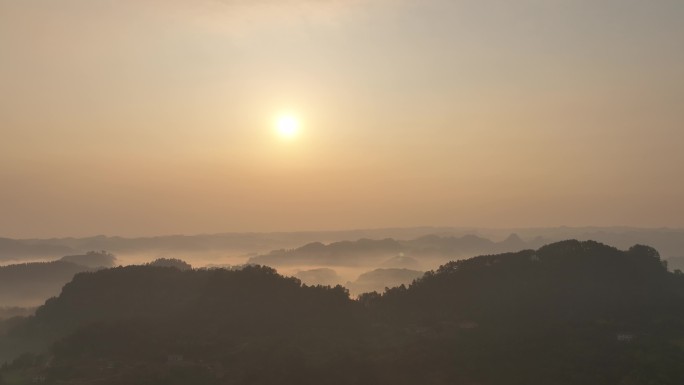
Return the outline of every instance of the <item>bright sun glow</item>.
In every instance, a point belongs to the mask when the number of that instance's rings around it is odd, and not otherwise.
[[[283,138],[289,139],[293,138],[298,135],[300,124],[297,118],[292,115],[282,115],[277,118],[276,123],[276,129],[278,134]]]

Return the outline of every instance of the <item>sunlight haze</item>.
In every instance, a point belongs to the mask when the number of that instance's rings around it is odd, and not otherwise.
[[[481,226],[498,227],[611,225],[684,227],[684,150],[684,64],[684,2],[663,0],[545,1],[272,0],[72,1],[0,0],[0,237],[30,237],[217,233],[227,231],[280,231],[418,226]]]

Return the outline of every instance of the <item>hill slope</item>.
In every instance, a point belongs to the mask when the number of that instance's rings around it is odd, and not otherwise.
[[[55,261],[53,262],[42,262],[18,264],[5,266],[0,266],[0,307],[17,306],[31,307],[40,305],[48,298],[58,295],[63,285],[71,281],[75,274],[89,270],[88,267],[65,261]]]
[[[125,384],[129,383],[260,384],[278,383],[309,384],[651,384],[682,384],[684,375],[684,275],[667,272],[655,249],[638,245],[624,252],[595,242],[564,241],[534,250],[480,257],[449,263],[407,286],[364,295],[352,302],[343,288],[303,287],[297,279],[281,277],[270,268],[248,267],[240,271],[212,270],[199,271],[147,266],[119,268],[77,275],[58,297],[39,309],[35,317],[15,322],[0,343],[15,353],[28,347],[38,352],[50,345],[47,353],[25,356],[4,368],[1,373],[9,381],[40,375],[51,381],[67,380],[82,383]]]

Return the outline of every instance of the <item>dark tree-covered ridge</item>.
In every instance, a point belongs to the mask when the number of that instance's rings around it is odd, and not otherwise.
[[[14,324],[0,342],[0,347],[32,348],[38,355],[25,355],[0,371],[5,379],[27,378],[38,373],[49,381],[118,384],[172,383],[222,384],[566,384],[684,384],[684,275],[668,272],[655,249],[639,245],[623,251],[594,242],[564,241],[533,250],[485,256],[445,264],[407,286],[363,295],[355,302],[343,287],[304,286],[298,279],[282,277],[269,267],[248,266],[241,270],[181,270],[150,266],[132,266],[78,274],[60,296],[47,302],[34,316]]]

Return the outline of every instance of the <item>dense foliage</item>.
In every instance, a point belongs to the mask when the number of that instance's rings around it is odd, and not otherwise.
[[[684,384],[684,274],[669,273],[653,248],[638,245],[624,252],[595,242],[564,241],[533,250],[474,258],[447,264],[415,281],[412,285],[364,295],[354,302],[343,287],[305,286],[298,279],[281,277],[272,268],[249,266],[241,270],[185,270],[154,266],[132,266],[78,274],[59,296],[40,307],[35,316],[14,324],[0,342],[6,353],[33,350],[5,365],[0,372],[5,383],[52,382],[119,384],[443,384]]]

